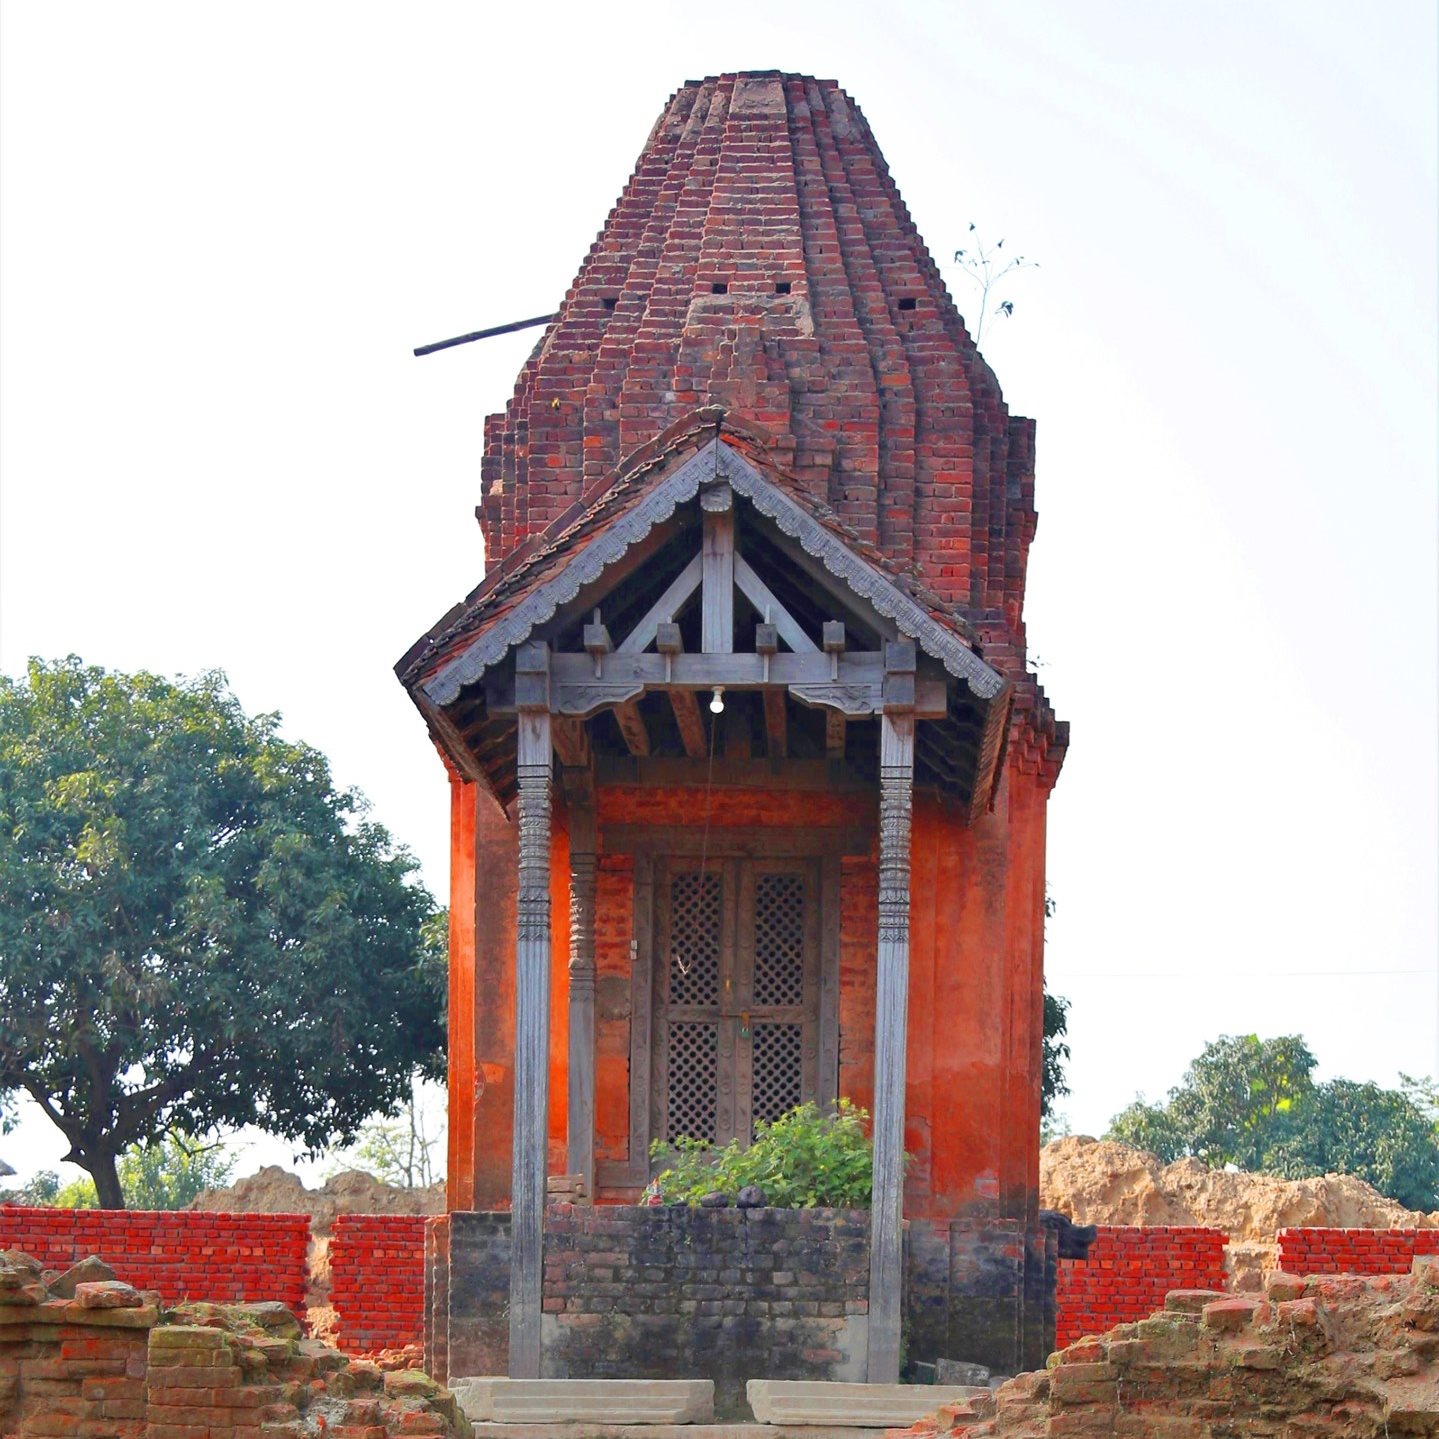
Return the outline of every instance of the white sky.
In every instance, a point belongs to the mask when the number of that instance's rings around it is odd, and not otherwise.
[[[946,262],[973,221],[1041,263],[1014,282],[1015,319],[995,322],[984,345],[1013,410],[1037,418],[1039,525],[1027,613],[1043,680],[1074,739],[1050,812],[1050,983],[1073,1001],[1070,1122],[1094,1133],[1139,1090],[1160,1097],[1206,1041],[1224,1032],[1303,1033],[1328,1073],[1394,1084],[1399,1071],[1439,1073],[1439,944],[1436,940],[1436,380],[1436,8],[1431,1],[968,0],[964,3],[659,5],[59,4],[6,0],[0,27],[0,670],[16,674],[31,653],[169,673],[224,667],[247,709],[283,711],[289,733],[318,745],[446,892],[446,784],[391,664],[481,573],[479,464],[482,416],[503,406],[534,332],[415,360],[412,346],[556,306],[670,93],[683,80],[734,68],[782,68],[837,78],[864,109],[924,236]],[[63,1152],[43,1123],[2,1142],[22,1172]],[[963,312],[973,292],[944,264]]]

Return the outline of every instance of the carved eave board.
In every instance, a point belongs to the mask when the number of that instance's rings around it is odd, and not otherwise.
[[[880,712],[911,708],[916,717],[915,778],[976,814],[991,800],[1010,703],[1009,684],[970,649],[959,622],[927,609],[853,546],[806,498],[717,437],[650,473],[620,504],[611,492],[434,633],[402,675],[439,741],[459,768],[489,784],[504,804],[515,794],[516,712],[539,705],[551,713],[555,749],[566,766],[617,765],[640,759],[748,759],[841,765],[857,779],[878,779]],[[722,733],[709,710],[716,688],[724,701]]]

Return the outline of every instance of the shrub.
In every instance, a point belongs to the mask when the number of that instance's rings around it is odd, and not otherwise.
[[[651,1159],[667,1164],[653,1183],[664,1202],[696,1205],[704,1195],[718,1190],[733,1201],[743,1187],[754,1185],[762,1189],[767,1204],[776,1207],[868,1208],[871,1200],[872,1142],[866,1131],[868,1112],[843,1098],[833,1112],[821,1111],[813,1102],[801,1105],[774,1121],[757,1123],[753,1143],[743,1149],[737,1140],[721,1147],[706,1141],[682,1137],[669,1145],[657,1140],[651,1146]]]

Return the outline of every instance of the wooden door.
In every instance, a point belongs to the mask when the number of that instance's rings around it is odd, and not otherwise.
[[[708,861],[671,857],[657,864],[655,907],[655,1064],[651,1132],[670,1141],[683,1135],[724,1144],[736,1138],[747,1145],[757,1121],[775,1119],[799,1103],[819,1098],[820,864],[818,860],[728,858]]]

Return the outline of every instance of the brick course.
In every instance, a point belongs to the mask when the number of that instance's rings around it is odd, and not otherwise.
[[[330,1245],[331,1303],[337,1314],[336,1347],[348,1353],[373,1353],[388,1348],[397,1348],[421,1341],[424,1321],[424,1270],[425,1216],[340,1214],[334,1221]]]
[[[1439,1229],[1359,1229],[1294,1227],[1280,1230],[1277,1237],[1280,1269],[1296,1275],[1349,1273],[1354,1274],[1408,1273],[1417,1256],[1439,1255]]]
[[[1221,1230],[1193,1227],[1157,1227],[1101,1226],[1086,1260],[1059,1260],[1057,1344],[1061,1349],[1084,1335],[1104,1333],[1118,1323],[1140,1320],[1163,1308],[1166,1292],[1178,1289],[1225,1289],[1227,1282],[1224,1260],[1229,1236]]]
[[[120,1278],[138,1288],[157,1290],[168,1305],[188,1299],[222,1302],[273,1299],[302,1312],[308,1275],[307,1259],[310,1222],[308,1215],[82,1210],[55,1209],[0,1205],[0,1249],[18,1249],[33,1256],[48,1268],[63,1269],[87,1255],[101,1255]]]

